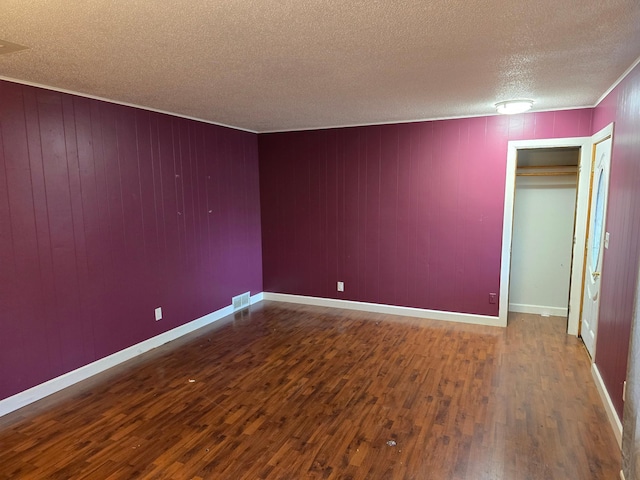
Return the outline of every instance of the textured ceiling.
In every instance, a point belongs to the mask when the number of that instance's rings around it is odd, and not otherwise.
[[[192,0],[183,2],[159,0],[1,0],[0,38],[30,48],[0,56],[0,77],[34,83],[259,132],[493,114],[496,101],[519,97],[535,99],[534,110],[543,110],[592,106],[640,55],[640,2],[636,0],[529,1],[509,0],[447,0],[326,1],[297,0]]]

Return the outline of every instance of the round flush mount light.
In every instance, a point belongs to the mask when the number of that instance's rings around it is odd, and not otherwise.
[[[495,104],[496,109],[499,114],[512,114],[523,113],[530,110],[534,104],[533,100],[527,100],[521,99],[519,100],[511,100],[507,101],[499,102]]]

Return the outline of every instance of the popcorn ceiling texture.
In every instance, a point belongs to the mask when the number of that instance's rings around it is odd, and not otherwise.
[[[406,0],[366,1],[258,0],[195,0],[187,2],[89,0],[82,2],[55,0],[2,0],[1,38],[30,48],[0,56],[0,76],[96,96],[260,132],[269,131],[492,114],[494,102],[517,97],[534,98],[538,110],[592,106],[640,54],[640,3],[635,0],[586,0],[582,2],[488,0],[484,2]]]

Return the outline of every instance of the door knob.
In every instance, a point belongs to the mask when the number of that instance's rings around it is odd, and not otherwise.
[[[600,276],[600,272],[592,272],[592,276],[594,279]]]

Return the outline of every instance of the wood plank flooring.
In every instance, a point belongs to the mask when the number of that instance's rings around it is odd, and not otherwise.
[[[621,456],[590,374],[589,360],[579,339],[565,335],[566,319],[513,314],[506,329],[440,322],[288,304],[264,302],[251,307],[251,312],[215,324],[0,419],[0,479],[379,479],[482,480],[515,479],[610,480],[618,478]]]

